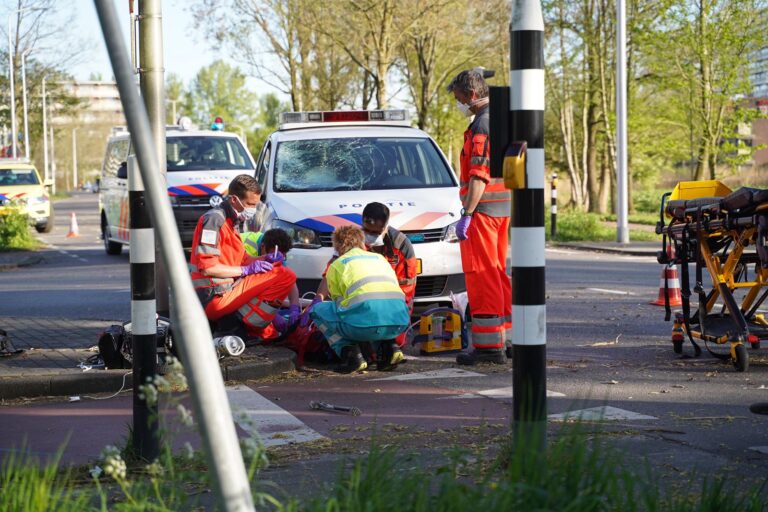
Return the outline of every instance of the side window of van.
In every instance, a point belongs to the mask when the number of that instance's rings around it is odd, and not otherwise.
[[[271,144],[269,140],[268,140],[265,145],[264,149],[262,151],[257,164],[257,176],[256,174],[257,181],[262,188],[262,190],[266,190],[265,188],[267,175],[271,153]]]
[[[113,140],[108,147],[103,168],[104,175],[108,177],[116,177],[121,163],[126,162],[128,153],[129,139]]]

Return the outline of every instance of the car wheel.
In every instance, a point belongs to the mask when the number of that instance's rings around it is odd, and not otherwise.
[[[49,233],[53,230],[54,222],[54,213],[52,209],[51,210],[50,215],[44,224],[38,224],[34,227],[38,233]]]
[[[118,242],[111,241],[109,238],[109,229],[107,225],[106,218],[102,215],[101,229],[102,235],[105,251],[108,255],[120,255],[122,251],[122,244]]]

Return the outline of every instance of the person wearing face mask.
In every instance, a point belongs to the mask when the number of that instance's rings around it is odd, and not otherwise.
[[[506,362],[505,351],[508,356],[511,352],[511,282],[505,268],[508,245],[511,208],[511,192],[505,188],[502,178],[492,178],[490,174],[489,108],[488,87],[481,72],[473,69],[460,72],[447,88],[453,93],[460,111],[467,117],[475,115],[464,135],[464,143],[460,158],[460,196],[463,206],[456,231],[459,240],[472,324],[471,328],[472,350],[457,356],[457,364],[472,365],[480,361],[501,364]]]
[[[256,214],[261,194],[261,188],[253,176],[243,174],[235,177],[229,185],[229,193],[221,205],[206,212],[199,220],[195,230],[190,261],[190,269],[194,287],[209,320],[216,322],[215,334],[237,334],[244,338],[267,337],[270,326],[283,301],[291,295],[291,301],[298,305],[298,293],[292,293],[295,288],[296,277],[293,271],[282,265],[285,257],[281,251],[269,251],[264,256],[252,257],[247,254],[239,233],[240,227]]]
[[[410,315],[413,310],[413,300],[415,293],[418,268],[418,263],[412,243],[403,233],[388,225],[390,214],[389,208],[382,203],[372,202],[365,206],[362,213],[362,228],[364,232],[366,249],[371,252],[380,254],[389,262],[396,274],[399,285],[405,296]],[[400,347],[405,346],[406,336],[403,332],[395,340]]]

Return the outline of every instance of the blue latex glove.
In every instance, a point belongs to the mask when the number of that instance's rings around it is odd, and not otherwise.
[[[321,302],[321,299],[319,297],[315,297],[311,303],[306,309],[305,311],[301,316],[299,322],[300,327],[304,328],[308,326],[311,321],[310,314],[312,310],[316,304]]]
[[[289,310],[288,321],[289,325],[294,325],[298,321],[301,314],[301,310],[299,306],[294,304],[290,306]]]
[[[254,274],[267,272],[272,270],[273,266],[270,262],[262,260],[255,260],[249,264],[241,267],[243,277],[244,276]]]
[[[458,239],[463,241],[468,239],[468,230],[472,220],[472,216],[463,216],[459,221],[456,226],[456,234]]]
[[[272,264],[283,263],[285,260],[285,256],[282,252],[278,251],[271,251],[265,255],[264,260]]]
[[[290,325],[288,321],[282,315],[278,313],[274,318],[272,324],[280,333],[287,331]]]

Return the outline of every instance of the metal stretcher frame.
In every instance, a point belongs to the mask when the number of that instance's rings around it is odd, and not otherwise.
[[[759,242],[759,217],[768,216],[768,203],[756,205],[749,209],[749,213],[741,215],[721,209],[717,197],[712,204],[700,203],[685,209],[684,220],[678,215],[668,225],[664,225],[665,201],[670,194],[665,194],[662,198],[660,217],[656,232],[663,235],[663,251],[659,253],[658,262],[668,264],[681,263],[684,275],[682,281],[683,312],[676,314],[672,335],[674,351],[682,354],[683,337],[687,334],[698,356],[701,351],[694,339],[716,344],[730,343],[729,355],[716,353],[706,347],[716,357],[730,359],[738,371],[746,371],[750,362],[744,343],[749,343],[753,349],[759,348],[760,339],[768,339],[768,321],[756,311],[768,296],[768,268],[764,268],[756,254],[744,252],[746,248]],[[696,284],[694,290],[699,296],[699,310],[690,315],[690,294],[688,272],[688,262],[696,264]],[[711,277],[712,288],[708,293],[704,292],[701,270],[703,264]],[[667,257],[667,236],[675,248],[674,259]],[[739,305],[733,293],[738,289],[746,289],[746,294]],[[754,280],[747,279],[747,266],[755,262]],[[729,320],[732,328],[721,332],[724,319]],[[719,313],[713,312],[720,299],[724,305]],[[710,327],[716,320],[720,329]],[[671,310],[667,303],[667,321]]]

